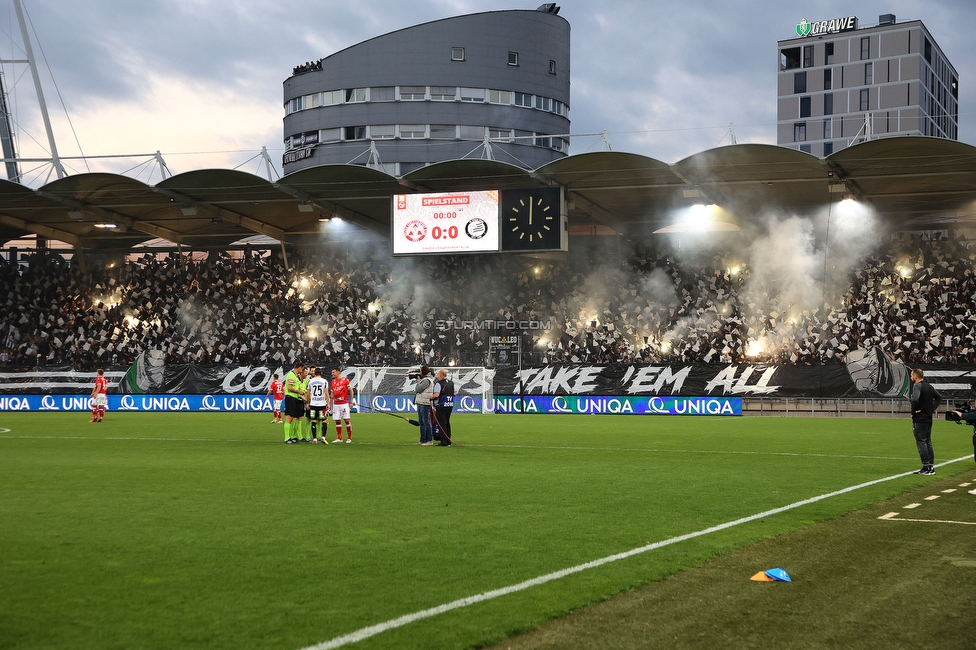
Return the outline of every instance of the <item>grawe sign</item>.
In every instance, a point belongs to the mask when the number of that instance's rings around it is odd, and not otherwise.
[[[822,21],[810,22],[803,18],[795,27],[797,35],[801,37],[816,36],[828,34],[833,34],[857,29],[857,16],[850,16],[846,17]]]

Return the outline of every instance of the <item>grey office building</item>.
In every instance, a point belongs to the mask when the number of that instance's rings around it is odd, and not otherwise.
[[[399,176],[434,162],[465,158],[488,158],[532,169],[567,155],[570,129],[570,26],[552,3],[535,10],[495,11],[458,16],[413,26],[364,41],[322,59],[298,66],[284,83],[284,173],[327,164],[362,164]]]
[[[796,26],[797,37],[778,42],[779,68],[778,78],[777,143],[823,157],[859,141],[898,135],[919,135],[958,139],[958,74],[923,23],[918,21],[897,22],[893,14],[879,16],[879,25],[861,29],[854,16],[814,22],[802,21]]]

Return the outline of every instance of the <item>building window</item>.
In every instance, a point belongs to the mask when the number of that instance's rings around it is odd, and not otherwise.
[[[806,72],[799,72],[794,74],[794,93],[796,94],[805,93],[807,88],[807,79]]]
[[[802,50],[803,57],[802,66],[804,68],[813,67],[814,63],[814,48],[812,44],[808,46],[804,46]]]
[[[535,136],[534,132],[516,129],[514,131],[514,142],[517,144],[531,145]]]
[[[794,124],[794,142],[801,142],[806,141],[806,122],[798,122]]]
[[[459,128],[459,134],[461,139],[466,140],[475,140],[480,141],[484,140],[485,134],[485,127],[481,126],[469,126],[461,125]]]
[[[566,112],[565,105],[561,102],[554,100],[552,102],[552,112],[558,115],[565,115]]]
[[[527,107],[531,108],[533,105],[533,95],[529,94],[515,92],[514,95],[514,104],[517,106]]]
[[[799,104],[799,116],[802,118],[810,117],[811,113],[811,96],[800,97]]]
[[[433,101],[455,101],[457,97],[457,87],[450,87],[430,86],[430,99]]]
[[[460,93],[460,100],[466,102],[485,102],[485,88],[463,88],[462,86]]]
[[[426,126],[421,124],[422,125],[400,125],[399,130],[400,139],[424,139],[426,136]]]
[[[367,88],[356,88],[354,89],[347,89],[345,92],[345,102],[350,103],[363,102],[367,101]]]
[[[870,58],[870,37],[862,37],[860,40],[860,59],[863,60]]]
[[[509,51],[508,54],[508,65],[513,66],[519,66],[519,52]]]
[[[556,63],[554,60],[550,60],[549,63],[549,74],[555,75],[556,73]]]
[[[552,101],[549,97],[535,96],[535,108],[545,111],[549,112],[551,109]]]
[[[807,154],[812,153],[811,146],[810,144],[804,144],[800,145],[799,150],[802,152],[809,153]]]
[[[834,55],[834,43],[830,42],[825,44],[825,64],[828,65],[833,63]]]
[[[452,61],[465,61],[465,53],[463,47],[452,47],[452,51],[451,56]]]
[[[400,86],[400,99],[403,101],[424,101],[426,94],[426,86]]]
[[[823,71],[823,89],[828,90],[832,89],[832,69],[828,68]]]
[[[489,90],[489,103],[497,104],[510,105],[512,102],[512,97],[513,93],[509,91]]]
[[[862,89],[860,92],[859,111],[865,111],[869,110],[869,91],[866,89]]]
[[[535,146],[543,147],[548,148],[551,146],[551,139],[547,134],[535,133],[535,137],[534,142]]]
[[[319,132],[319,138],[320,142],[339,142],[341,139],[342,129],[337,127],[335,128],[321,129]]]
[[[823,154],[825,158],[833,153],[833,142],[825,142],[824,145],[824,152]]]
[[[780,67],[782,71],[798,68],[800,68],[800,47],[781,49],[780,62]]]
[[[359,140],[364,140],[366,137],[366,126],[352,126],[344,128],[344,140],[348,141]]]
[[[823,125],[823,139],[828,140],[832,137],[832,120],[829,118],[824,120]]]
[[[830,93],[825,94],[823,99],[824,103],[823,108],[823,115],[833,115],[833,95],[834,94]]]
[[[369,137],[374,140],[391,139],[395,137],[395,125],[389,124],[391,125],[371,125],[369,128]]]
[[[370,89],[370,102],[391,102],[395,100],[395,88],[391,86],[392,87],[374,87]]]
[[[430,124],[430,139],[447,140],[452,140],[457,137],[455,125]]]
[[[864,70],[864,84],[867,85],[873,84],[873,63],[865,63]]]
[[[932,52],[931,43],[926,37],[924,40],[924,57],[926,61],[930,64],[932,63]]]
[[[489,138],[494,141],[504,141],[506,142],[511,141],[512,135],[512,129],[493,128],[489,128]]]

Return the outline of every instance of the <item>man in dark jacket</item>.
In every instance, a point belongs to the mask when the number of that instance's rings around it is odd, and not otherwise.
[[[921,369],[917,368],[911,371],[911,380],[913,384],[911,392],[911,407],[913,427],[913,432],[923,468],[913,473],[924,475],[935,475],[934,464],[934,454],[931,437],[933,415],[940,403],[942,397],[928,382],[924,381],[924,374]]]
[[[432,403],[436,420],[440,429],[440,441],[439,446],[450,446],[452,442],[452,430],[450,420],[453,409],[455,397],[455,388],[453,383],[449,378],[446,370],[441,369],[436,373],[437,382],[434,387],[434,391],[432,395]]]

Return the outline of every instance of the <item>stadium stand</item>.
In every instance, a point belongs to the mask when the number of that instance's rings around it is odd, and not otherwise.
[[[840,291],[818,289],[816,305],[803,305],[767,284],[727,251],[684,256],[672,249],[637,244],[611,254],[595,249],[559,261],[500,256],[393,258],[368,247],[300,249],[287,272],[280,257],[254,251],[237,258],[213,252],[205,262],[191,262],[185,257],[134,256],[122,264],[81,270],[49,265],[1,269],[0,364],[8,368],[65,363],[81,369],[129,364],[142,350],[162,350],[167,362],[249,365],[290,364],[296,357],[326,363],[373,365],[417,363],[483,365],[489,331],[460,327],[460,320],[536,320],[550,323],[551,330],[530,330],[531,361],[543,363],[767,362],[805,364],[840,361],[849,349],[878,346],[905,363],[976,363],[976,280],[973,273],[976,248],[969,242],[899,234],[842,279]]]

